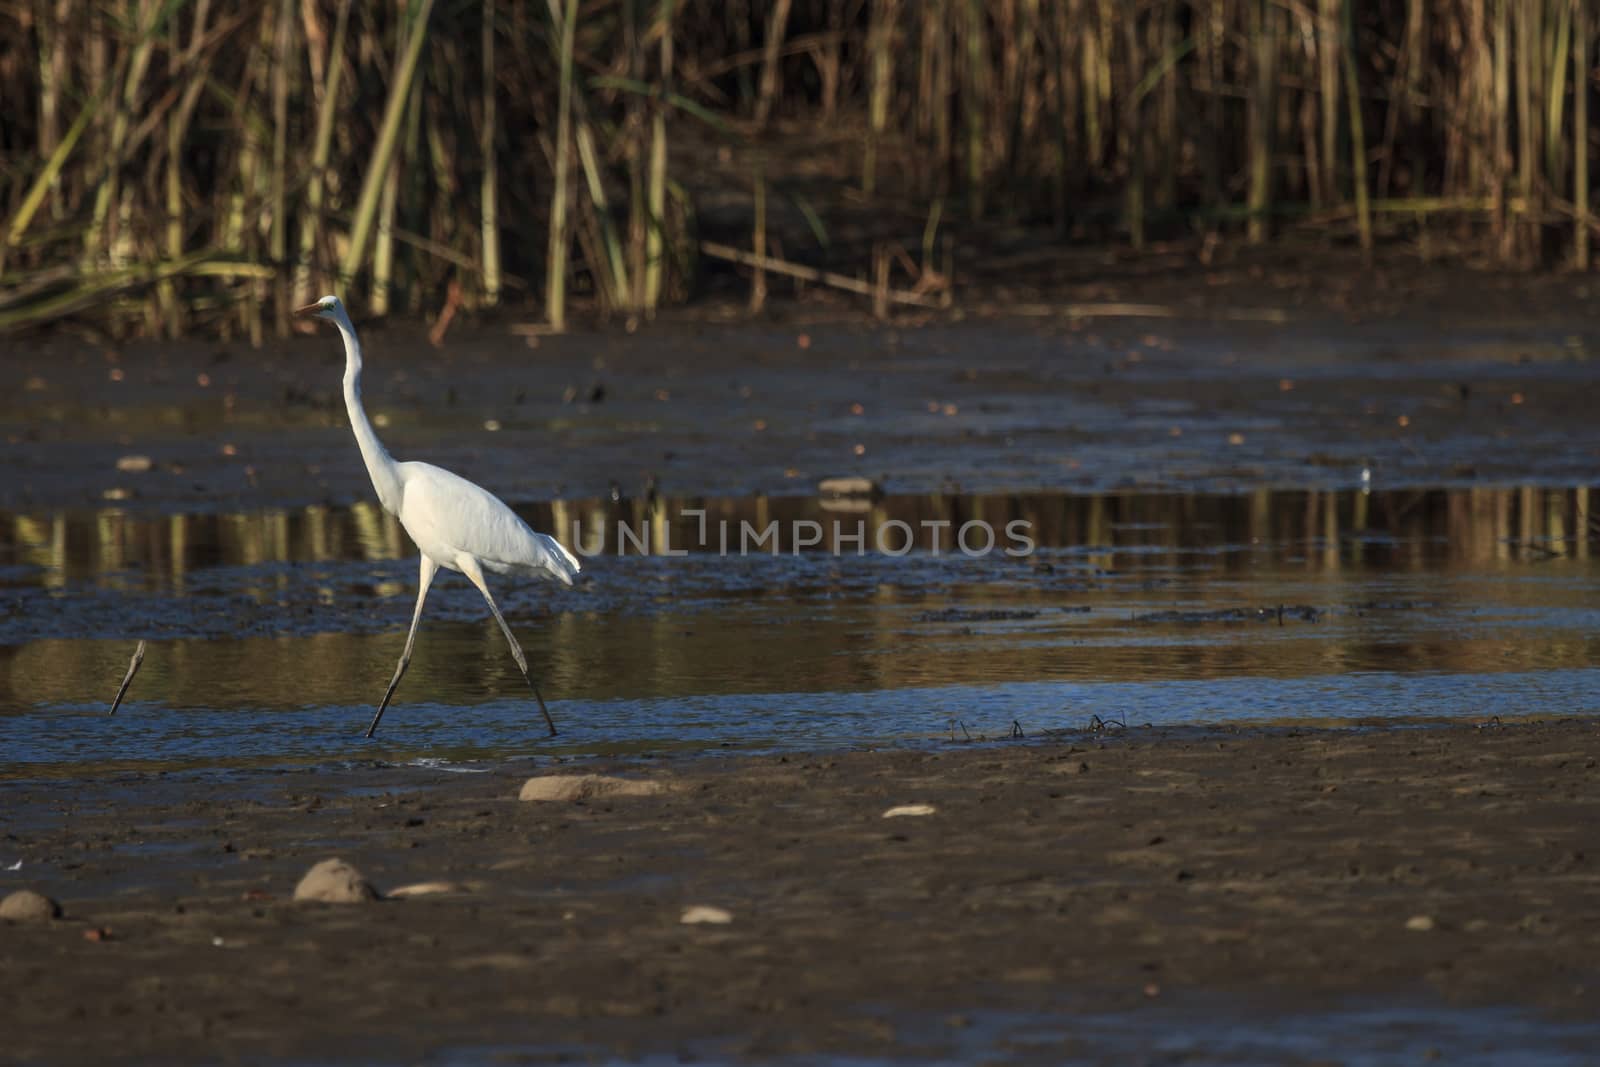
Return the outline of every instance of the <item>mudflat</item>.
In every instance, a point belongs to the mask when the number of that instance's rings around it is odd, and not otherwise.
[[[436,349],[419,322],[358,323],[366,350],[364,401],[390,451],[464,473],[511,503],[663,495],[809,495],[829,475],[869,476],[892,492],[1031,490],[1235,491],[1252,487],[1356,486],[1369,466],[1374,488],[1587,483],[1600,449],[1590,398],[1599,343],[1590,282],[1582,275],[1527,276],[1418,265],[1405,257],[1371,268],[1333,255],[1246,260],[1210,270],[1178,254],[1079,262],[1069,277],[1019,288],[976,285],[964,310],[875,322],[839,304],[795,300],[754,321],[736,304],[712,303],[664,316],[638,333],[592,328],[557,337],[522,336],[511,316],[462,325]],[[267,343],[99,342],[65,331],[16,340],[0,362],[0,428],[9,450],[0,509],[25,515],[91,508],[159,513],[340,506],[372,496],[343,408],[341,343],[328,333]]]
[[[0,785],[0,866],[22,861],[5,887],[33,886],[62,902],[61,920],[0,925],[0,1026],[6,1059],[45,1062],[327,1061],[526,1062],[648,1057],[814,1062],[831,1055],[1057,1062],[1079,1054],[1135,1058],[1084,1046],[1073,1020],[1117,1012],[1137,1023],[1189,1002],[1245,1016],[1320,1012],[1350,996],[1460,1008],[1517,1006],[1559,1030],[1600,1016],[1600,761],[1600,730],[1589,720],[1412,728],[1243,731],[1131,729],[808,755],[484,763],[479,774],[385,765]],[[344,858],[386,894],[422,882],[435,892],[362,904],[294,903],[295,884],[315,862]],[[519,801],[525,778],[584,773],[659,785],[651,796],[596,792],[573,800]],[[983,1029],[992,1013],[1059,1022],[1058,1036],[1024,1040],[1005,1026]]]

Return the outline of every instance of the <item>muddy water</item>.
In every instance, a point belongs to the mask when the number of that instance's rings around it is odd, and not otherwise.
[[[984,1013],[959,1019],[960,1026],[935,1023],[922,1027],[922,1043],[945,1052],[936,1062],[960,1064],[998,1055],[1016,1063],[1106,1062],[1190,1062],[1264,1065],[1326,1063],[1365,1065],[1438,1061],[1489,1066],[1510,1061],[1560,1067],[1591,1062],[1589,1051],[1600,1028],[1593,1024],[1563,1024],[1505,1007],[1468,1013],[1421,998],[1400,1003],[1378,1001],[1338,1003],[1319,1011],[1291,1010],[1269,1016],[1258,1005],[1253,1013],[1225,997],[1200,995],[1129,1012],[1030,1018],[1022,1013]]]
[[[562,735],[547,740],[501,637],[473,589],[452,573],[433,587],[412,666],[375,742],[359,737],[396,659],[415,596],[415,554],[396,522],[370,506],[151,517],[112,509],[0,518],[0,774],[11,778],[368,759],[464,761],[489,756],[785,749],[1179,723],[1343,724],[1382,719],[1460,719],[1600,713],[1599,568],[1592,553],[1589,489],[1534,488],[1359,493],[925,495],[846,501],[801,497],[578,499],[526,505],[522,514],[590,556],[578,587],[500,579],[497,593],[542,682]],[[151,644],[124,711],[112,720],[104,712],[138,637]]]

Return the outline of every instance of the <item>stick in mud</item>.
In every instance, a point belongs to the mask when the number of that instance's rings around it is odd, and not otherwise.
[[[878,294],[878,288],[872,283],[830,271],[826,271],[766,255],[758,255],[712,241],[700,241],[700,251],[707,255],[772,272],[819,283],[869,297],[877,295],[888,302],[931,308],[942,306],[936,298],[913,291],[886,288],[886,280],[882,286],[883,294]]]
[[[138,643],[134,653],[108,713],[110,715],[115,715],[131,684],[142,663],[146,648],[146,641],[141,639]]]

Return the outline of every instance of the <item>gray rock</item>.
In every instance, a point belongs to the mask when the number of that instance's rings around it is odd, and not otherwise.
[[[18,922],[45,922],[60,917],[60,907],[53,899],[31,890],[20,890],[10,894],[0,901],[0,919]]]
[[[591,774],[581,775],[560,775],[529,778],[522,788],[519,799],[523,801],[571,801],[600,798],[658,795],[667,791],[667,785],[657,781],[628,779]]]
[[[380,899],[377,890],[366,881],[357,869],[340,859],[327,859],[313,866],[301,880],[295,889],[294,900],[336,903],[363,903]]]

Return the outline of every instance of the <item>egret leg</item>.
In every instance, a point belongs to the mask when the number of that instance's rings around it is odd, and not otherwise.
[[[475,559],[463,555],[456,564],[482,594],[508,642],[514,659],[531,689],[548,726],[550,736],[556,736],[557,731],[537,684],[530,674],[524,653],[489,591],[480,567]]]
[[[365,736],[371,738],[399,683],[409,664],[426,596],[439,565],[427,555],[421,555],[419,589],[413,617],[405,645],[394,674]]]

